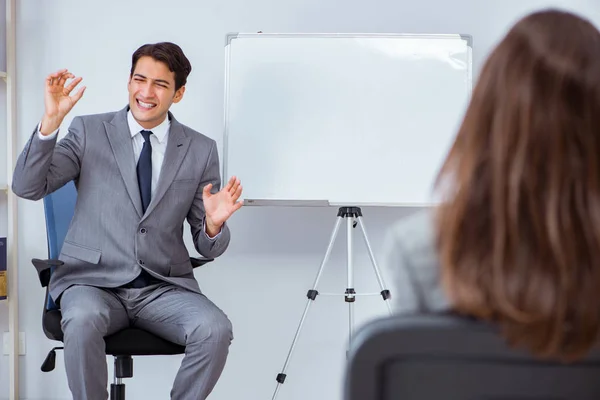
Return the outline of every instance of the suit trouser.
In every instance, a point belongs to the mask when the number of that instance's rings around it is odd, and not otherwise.
[[[104,337],[130,326],[141,328],[175,343],[186,346],[186,352],[171,391],[171,398],[178,400],[203,400],[209,395],[219,378],[226,362],[229,346],[233,338],[231,323],[225,314],[202,294],[195,293],[168,283],[159,283],[141,289],[129,288],[105,289],[79,285],[68,288],[62,295],[60,301],[64,339],[65,364],[69,387],[75,400],[105,400],[108,396],[108,376],[105,351]]]

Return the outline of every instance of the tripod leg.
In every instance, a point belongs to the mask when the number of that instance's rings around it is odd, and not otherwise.
[[[338,217],[335,224],[325,255],[322,261],[313,285],[307,294],[307,301],[299,324],[295,334],[281,373],[277,374],[276,381],[278,382],[272,398],[274,400],[277,396],[281,384],[283,384],[286,378],[286,371],[292,355],[311,304],[316,298],[318,294],[317,287],[322,275],[325,266],[330,256],[342,219],[342,217]]]
[[[369,241],[365,226],[363,221],[362,216],[360,216],[357,218],[362,231],[364,240],[377,278],[381,291],[381,295],[383,299],[386,303],[388,308],[389,313],[392,314],[391,305],[389,300],[390,298],[390,291],[387,289],[383,278],[378,267],[372,248]]]
[[[348,217],[347,220],[347,283],[345,300],[348,304],[349,308],[349,332],[348,347],[352,341],[354,322],[354,312],[353,307],[355,300],[355,291],[353,281],[354,272],[353,269],[353,229],[355,225],[354,217]]]

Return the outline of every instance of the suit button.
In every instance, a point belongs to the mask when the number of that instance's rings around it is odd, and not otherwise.
[[[138,260],[141,265],[144,265],[144,261],[140,259],[141,260]]]
[[[141,234],[145,234],[147,232],[146,228],[141,228],[140,231]]]

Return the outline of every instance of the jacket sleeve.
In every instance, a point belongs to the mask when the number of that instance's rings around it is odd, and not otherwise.
[[[212,183],[212,193],[218,192],[221,187],[221,181],[219,167],[219,159],[216,144],[213,140],[210,153],[199,185],[196,191],[194,200],[187,216],[187,220],[190,226],[191,232],[196,250],[205,257],[214,258],[223,254],[229,245],[230,237],[230,232],[227,223],[224,223],[218,235],[213,238],[208,237],[205,231],[205,212],[202,193],[204,188],[207,184]]]
[[[19,197],[32,200],[38,200],[58,189],[70,181],[76,179],[79,175],[81,163],[85,147],[85,136],[83,120],[77,116],[70,125],[67,135],[57,143],[57,138],[45,140],[40,139],[37,126],[18,158],[13,174],[12,191]]]

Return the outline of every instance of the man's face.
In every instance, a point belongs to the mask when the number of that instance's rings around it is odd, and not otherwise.
[[[186,87],[182,87],[175,92],[175,74],[168,69],[167,65],[148,56],[143,56],[137,62],[133,74],[130,78],[128,85],[130,109],[134,117],[141,126],[146,129],[151,129],[163,122],[166,117],[171,104],[179,102],[183,96]]]

